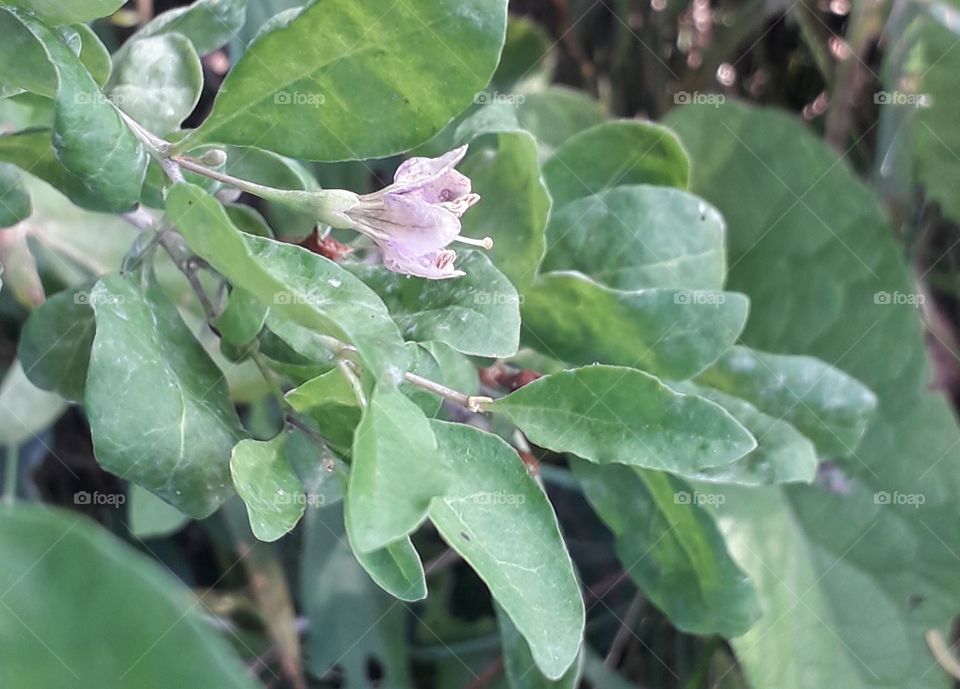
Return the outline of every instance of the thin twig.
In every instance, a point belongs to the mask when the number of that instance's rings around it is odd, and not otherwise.
[[[616,668],[625,648],[634,634],[633,628],[642,609],[645,599],[641,593],[637,593],[631,602],[629,607],[613,640],[604,661],[604,666],[610,669]]]

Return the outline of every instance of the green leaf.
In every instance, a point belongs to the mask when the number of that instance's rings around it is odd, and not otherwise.
[[[555,358],[578,364],[586,364],[598,362],[637,367],[668,378],[684,379],[703,371],[736,341],[747,319],[748,301],[741,293],[654,289],[627,292],[607,288],[578,273],[550,273],[541,276],[525,296],[523,307],[523,342],[529,346]]]
[[[35,15],[45,23],[53,25],[83,23],[113,14],[119,8],[124,4],[125,0],[70,0],[66,2],[62,0],[0,0],[0,4],[24,9]]]
[[[452,483],[444,494],[432,502],[429,517],[441,535],[476,571],[490,589],[493,596],[529,644],[533,659],[546,677],[557,680],[574,664],[582,643],[585,613],[578,582],[550,503],[515,451],[498,437],[466,425],[434,421],[432,425],[440,450],[452,468]]]
[[[382,157],[404,151],[427,140],[471,102],[492,76],[504,40],[506,25],[506,0],[464,0],[452,8],[443,0],[398,1],[385,10],[378,0],[336,0],[312,4],[285,26],[265,34],[250,47],[227,77],[208,120],[187,140],[191,146],[201,142],[255,145],[298,158],[332,161]]]
[[[5,38],[0,46],[0,84],[7,88],[21,89],[53,99],[57,93],[57,73],[41,43],[23,23],[13,11],[0,7],[0,33]]]
[[[81,49],[79,55],[80,60],[99,86],[103,86],[109,78],[112,67],[112,63],[110,53],[94,30],[86,24],[75,24],[69,27],[81,37]]]
[[[425,519],[431,498],[443,494],[449,482],[448,469],[444,458],[438,453],[437,443],[426,416],[416,405],[400,392],[387,390],[377,385],[370,396],[361,421],[355,432],[347,497],[350,507],[347,517],[352,544],[361,552],[376,550],[403,538],[415,530]]]
[[[660,472],[635,470],[624,466],[599,466],[577,460],[570,464],[590,504],[615,536],[617,554],[626,571],[645,595],[668,616],[678,629],[693,634],[718,634],[728,639],[746,633],[760,615],[759,601],[753,586],[728,553],[725,541],[710,515],[699,505],[701,500],[723,501],[725,496],[723,492],[697,493],[684,481]]]
[[[267,319],[268,309],[256,299],[253,295],[239,287],[235,287],[230,291],[226,307],[216,320],[215,325],[222,339],[237,348],[243,348],[249,346],[259,335]]]
[[[5,228],[13,226],[26,219],[32,214],[33,209],[30,194],[23,184],[20,172],[12,165],[0,162],[0,228]]]
[[[117,60],[105,90],[112,101],[134,120],[151,132],[163,136],[177,129],[197,105],[203,86],[203,75],[200,59],[190,41],[178,34],[166,34],[158,36],[136,39],[128,43],[121,59]]]
[[[152,689],[196,683],[208,689],[254,689],[255,683],[223,637],[212,632],[195,597],[171,574],[91,521],[74,513],[35,506],[19,505],[5,508],[0,523],[0,550],[4,555],[0,586],[6,591],[0,613],[0,632],[5,640],[0,649],[5,684],[12,687],[74,687],[83,685],[105,689]]]
[[[518,348],[520,328],[519,297],[515,288],[481,251],[467,251],[458,260],[458,267],[466,272],[465,276],[450,280],[434,281],[414,279],[392,272],[381,266],[349,265],[349,269],[381,297],[406,338],[418,342],[432,340],[443,342],[463,353],[491,357],[510,357]]]
[[[274,541],[293,529],[304,513],[306,498],[298,478],[285,456],[286,435],[282,433],[269,441],[242,440],[234,446],[230,460],[230,471],[235,488],[246,506],[252,532],[261,541]]]
[[[722,467],[703,470],[698,478],[712,482],[751,485],[798,482],[811,483],[816,475],[818,460],[813,443],[786,421],[763,413],[745,400],[706,387],[689,385],[679,388],[679,392],[691,392],[722,406],[756,438],[758,447],[736,462]]]
[[[517,108],[517,117],[521,127],[531,132],[541,144],[551,152],[559,147],[576,134],[602,123],[604,116],[600,104],[590,96],[580,91],[554,85],[540,92],[523,94]]]
[[[308,510],[304,519],[304,549],[298,579],[304,613],[311,623],[305,642],[306,657],[309,670],[315,677],[323,677],[335,669],[345,689],[370,689],[368,670],[371,663],[379,664],[389,685],[400,689],[411,686],[408,663],[406,608],[380,590],[365,574],[352,553],[344,536],[343,513],[338,505]]]
[[[15,359],[8,368],[0,384],[0,446],[17,446],[31,439],[38,433],[53,424],[63,413],[67,406],[61,397],[34,386],[26,376],[19,361]]]
[[[551,201],[541,176],[535,139],[527,133],[498,133],[496,152],[481,149],[472,153],[459,169],[472,179],[473,191],[480,194],[482,201],[463,216],[464,234],[474,237],[490,236],[494,241],[494,246],[489,255],[494,265],[505,274],[521,293],[534,279],[546,249],[545,232]]]
[[[522,16],[510,16],[504,46],[496,72],[491,82],[491,86],[499,91],[509,91],[519,82],[535,79],[549,79],[553,61],[550,55],[554,42],[544,29],[533,19]]]
[[[23,364],[27,377],[40,388],[56,392],[66,399],[77,402],[82,401],[90,356],[96,327],[94,312],[89,303],[90,284],[79,287],[62,291],[49,298],[39,307],[32,312],[24,325],[18,345],[18,356]]]
[[[170,535],[178,531],[188,522],[190,518],[154,494],[135,484],[130,484],[128,490],[129,506],[128,510],[130,531],[138,539],[158,538]]]
[[[131,37],[130,41],[148,37],[176,33],[186,37],[193,45],[198,53],[202,55],[213,51],[225,44],[244,26],[247,0],[197,0],[187,7],[180,7],[161,13],[145,25]]]
[[[147,165],[147,155],[142,146],[123,122],[111,103],[107,101],[96,82],[62,38],[32,17],[23,15],[19,18],[41,43],[54,67],[58,78],[53,141],[57,160],[100,202],[87,206],[93,210],[116,212],[128,211],[137,204]]]
[[[395,383],[399,382],[409,360],[399,333],[380,299],[359,280],[335,263],[299,247],[239,233],[220,204],[198,187],[182,183],[174,186],[168,197],[168,215],[184,236],[191,249],[207,261],[233,284],[247,290],[271,309],[271,319],[280,319],[288,324],[285,329],[274,322],[271,328],[285,339],[311,342],[318,351],[324,348],[316,333],[324,333],[343,339],[356,346],[363,361],[374,374]]]
[[[331,404],[338,404],[344,406],[357,406],[357,401],[352,386],[339,368],[335,368],[309,381],[286,393],[284,399],[295,411],[305,412],[311,409]]]
[[[693,188],[719,207],[730,227],[731,285],[748,293],[755,307],[743,341],[756,349],[816,357],[865,382],[877,395],[880,405],[853,458],[822,467],[820,486],[731,491],[719,519],[735,558],[756,582],[766,612],[755,629],[732,643],[754,689],[791,689],[815,685],[873,689],[880,686],[947,687],[951,680],[935,666],[923,636],[929,628],[946,629],[960,605],[955,554],[959,549],[956,498],[960,440],[954,413],[941,394],[927,391],[930,379],[917,309],[905,299],[890,299],[893,294],[912,295],[915,288],[895,235],[883,213],[883,205],[803,123],[782,113],[730,104],[717,108],[683,107],[671,118],[695,160]],[[735,195],[745,189],[764,202],[745,204]]]
[[[497,608],[497,618],[503,651],[504,670],[511,689],[576,689],[580,681],[583,668],[583,651],[564,674],[557,680],[548,680],[536,666],[529,645],[501,608]]]
[[[569,203],[552,215],[547,230],[549,249],[543,264],[543,271],[576,270],[611,288],[626,290],[665,288],[704,290],[722,290],[726,271],[724,241],[725,229],[722,216],[711,206],[695,196],[675,189],[642,185],[616,187]]]
[[[567,203],[620,185],[649,184],[686,188],[689,177],[689,160],[679,140],[672,131],[659,125],[631,120],[621,120],[601,124],[580,133],[566,141],[544,165],[544,175],[556,208],[561,208]]]
[[[411,602],[426,599],[427,593],[424,569],[418,553],[408,536],[379,549],[365,552],[353,547],[356,559],[375,583],[388,593],[401,600]],[[345,502],[347,533],[351,545],[353,540],[351,534],[349,512],[349,497]]]
[[[618,463],[694,476],[705,467],[719,467],[739,459],[756,447],[756,442],[747,430],[718,405],[696,396],[675,393],[649,374],[628,368],[609,366],[591,366],[545,376],[494,402],[490,410],[503,415],[519,427],[533,443],[558,452],[569,452],[599,464]]]
[[[822,454],[837,457],[850,456],[854,453],[876,409],[877,397],[864,385],[849,375],[813,357],[778,355],[755,351],[745,347],[734,347],[698,378],[699,382],[747,400],[765,413],[786,420],[812,440]]]
[[[231,450],[241,432],[223,375],[185,325],[174,306],[155,283],[143,289],[134,278],[113,274],[100,280],[89,295],[96,315],[96,332],[91,353],[84,400],[98,463],[108,470],[143,486],[185,513],[198,518],[210,515],[232,492],[228,467]]]

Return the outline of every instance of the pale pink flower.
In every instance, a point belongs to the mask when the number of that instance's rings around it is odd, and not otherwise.
[[[359,202],[343,211],[353,228],[372,238],[382,248],[384,264],[391,271],[432,279],[444,279],[464,275],[453,266],[457,253],[445,248],[454,241],[489,248],[493,247],[491,239],[476,240],[460,237],[462,215],[480,199],[479,194],[472,193],[470,179],[454,169],[467,153],[466,145],[435,158],[414,157],[401,164],[396,173],[392,184],[377,192],[359,197]]]

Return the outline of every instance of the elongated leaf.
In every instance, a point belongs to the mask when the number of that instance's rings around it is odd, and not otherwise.
[[[73,687],[85,685],[105,689],[159,689],[196,683],[210,689],[254,689],[255,684],[234,652],[203,618],[204,607],[167,571],[87,519],[73,513],[36,506],[20,505],[4,509],[0,525],[0,545],[5,565],[0,572],[0,585],[6,593],[0,611],[0,633],[6,641],[0,646],[0,676],[8,687]],[[96,647],[110,652],[93,652]]]
[[[30,216],[33,210],[31,198],[28,191],[23,184],[20,172],[10,164],[0,163],[0,229],[12,226],[24,220]]]
[[[128,516],[128,525],[132,534],[139,539],[144,539],[167,536],[177,531],[190,521],[189,517],[150,492],[135,484],[130,484],[127,495],[129,501]]]
[[[66,2],[62,0],[2,0],[0,4],[24,9],[34,14],[46,23],[53,25],[82,23],[110,15],[123,5],[125,0],[70,0]]]
[[[57,158],[64,167],[77,177],[99,202],[88,206],[93,210],[116,212],[127,211],[136,206],[147,165],[147,155],[142,146],[123,122],[111,103],[106,100],[98,85],[77,56],[59,35],[32,17],[21,15],[20,20],[41,43],[55,69],[58,79],[53,140]]]
[[[60,396],[43,390],[37,387],[27,378],[19,361],[15,360],[6,371],[0,384],[0,445],[9,446],[17,446],[32,438],[57,420],[65,410],[67,405]]]
[[[415,4],[402,0],[385,8],[375,0],[336,0],[311,5],[284,27],[273,30],[255,42],[228,75],[208,120],[188,140],[190,145],[209,142],[255,145],[299,158],[315,160],[343,160],[385,156],[403,151],[427,140],[470,103],[494,72],[506,29],[506,0],[464,0],[453,7],[442,0],[421,0]]]
[[[453,469],[453,482],[443,496],[433,501],[430,510],[430,519],[444,538],[476,571],[489,587],[493,596],[529,644],[533,658],[546,677],[557,680],[573,665],[579,653],[584,627],[584,608],[575,574],[550,503],[513,449],[499,438],[469,426],[435,421],[431,423],[441,451]]]
[[[750,433],[718,405],[695,396],[676,394],[652,376],[633,369],[610,366],[591,366],[545,376],[494,402],[490,411],[504,415],[520,428],[535,444],[559,452],[570,452],[599,464],[618,463],[695,476],[702,468],[722,466],[742,457],[757,445]]]
[[[687,188],[689,174],[689,160],[677,137],[669,129],[655,124],[626,120],[603,123],[576,135],[564,143],[544,165],[544,174],[556,208],[561,208],[568,202],[621,185],[634,184],[651,184]]]
[[[521,293],[534,279],[546,249],[545,232],[551,201],[542,178],[537,158],[536,140],[526,132],[498,134],[496,154],[482,149],[468,157],[460,169],[472,179],[473,189],[486,201],[479,204],[463,217],[464,234],[474,237],[489,236],[495,241],[490,255],[493,264],[505,274]]]
[[[652,288],[668,288],[698,290],[722,290],[726,271],[724,241],[725,229],[723,219],[713,207],[695,196],[675,189],[642,185],[616,187],[569,203],[552,215],[547,231],[549,250],[544,260],[543,271],[576,270],[609,287],[625,290]]]
[[[542,91],[524,94],[517,108],[517,117],[521,126],[534,135],[548,154],[565,143],[569,139],[580,132],[602,123],[605,118],[600,105],[596,100],[581,91],[554,85]]]
[[[650,600],[665,612],[679,629],[694,634],[718,634],[730,639],[747,632],[760,615],[759,601],[753,586],[728,553],[724,539],[710,516],[699,504],[702,499],[725,500],[724,492],[697,493],[685,482],[660,472],[635,470],[625,466],[599,466],[575,460],[571,465],[590,503],[615,536],[617,554],[626,571]]]
[[[459,267],[466,272],[465,276],[452,280],[434,281],[412,280],[379,266],[350,266],[351,270],[381,296],[406,338],[416,341],[441,341],[463,353],[491,357],[509,357],[518,349],[520,329],[519,297],[515,288],[491,263],[483,253],[470,250],[459,259]]]
[[[347,493],[350,509],[347,515],[352,544],[361,552],[374,551],[403,538],[416,529],[425,518],[431,499],[444,493],[450,479],[446,461],[437,449],[437,443],[426,416],[416,405],[400,392],[384,390],[378,385],[374,389],[354,434],[353,457]]]
[[[0,46],[0,82],[4,87],[21,89],[50,98],[56,97],[57,91],[57,73],[41,43],[20,20],[15,13],[0,6],[0,33],[5,38]]]
[[[550,273],[541,276],[525,296],[523,307],[523,340],[529,346],[555,358],[577,364],[600,362],[641,368],[657,375],[682,380],[697,374],[714,362],[736,341],[746,322],[748,303],[743,295],[727,292],[650,289],[629,292],[609,289],[577,273]]]
[[[79,55],[80,60],[97,83],[102,87],[108,80],[112,67],[111,54],[94,30],[86,24],[73,24],[70,29],[77,32],[81,40],[81,49]]]
[[[178,34],[165,34],[159,36],[137,39],[126,44],[125,54],[116,63],[105,90],[111,100],[128,115],[151,132],[163,136],[177,129],[197,105],[203,85],[203,76],[200,60],[190,41]]]
[[[286,334],[312,340],[318,350],[324,348],[315,335],[322,332],[343,339],[356,346],[363,360],[375,374],[395,383],[399,381],[409,361],[400,334],[380,299],[356,278],[335,263],[299,247],[241,233],[235,227],[220,204],[196,186],[180,183],[171,190],[168,200],[168,215],[184,235],[191,249],[206,260],[233,284],[247,290],[271,309],[271,317],[281,317],[290,323],[292,332]]]
[[[299,480],[285,457],[286,434],[281,434],[269,441],[242,440],[233,448],[230,461],[230,471],[235,488],[246,505],[252,532],[259,540],[274,541],[293,529],[304,513],[306,499]]]
[[[18,346],[18,353],[26,375],[34,384],[43,389],[54,391],[70,401],[82,401],[91,350],[96,326],[94,312],[89,303],[89,284],[77,288],[63,291],[49,298],[39,307],[33,311],[24,326]]]
[[[853,454],[877,406],[876,396],[864,385],[849,375],[813,357],[776,355],[760,352],[743,347],[734,347],[698,378],[701,382],[747,400],[768,414],[785,419],[814,441],[821,453],[833,456],[848,456]]]
[[[228,467],[231,450],[241,432],[236,414],[229,399],[225,378],[180,318],[178,312],[155,283],[143,289],[134,276],[111,275],[99,281],[89,295],[96,315],[96,333],[91,351],[84,405],[88,415],[96,458],[104,468],[151,491],[184,512],[199,519],[210,514],[232,493]]]
[[[545,677],[534,661],[529,645],[501,608],[497,608],[497,618],[503,650],[504,669],[511,689],[575,689],[579,683],[583,667],[583,655],[582,651],[572,666],[557,680],[551,680]]]

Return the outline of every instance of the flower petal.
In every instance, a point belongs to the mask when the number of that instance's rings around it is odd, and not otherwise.
[[[466,153],[469,146],[465,145],[448,152],[437,158],[415,157],[404,161],[398,168],[394,177],[394,183],[400,187],[416,186],[449,172],[461,161]]]
[[[365,214],[370,220],[370,224],[387,234],[391,243],[397,245],[406,255],[417,255],[440,249],[446,246],[460,234],[461,224],[456,214],[450,210],[441,206],[428,204],[404,194],[387,193],[383,198],[383,210],[372,210]]]
[[[409,256],[395,250],[395,248],[388,245],[383,247],[384,251],[383,261],[386,268],[394,272],[435,280],[446,279],[463,276],[464,272],[454,267],[456,252],[449,250],[432,251],[418,256]]]

